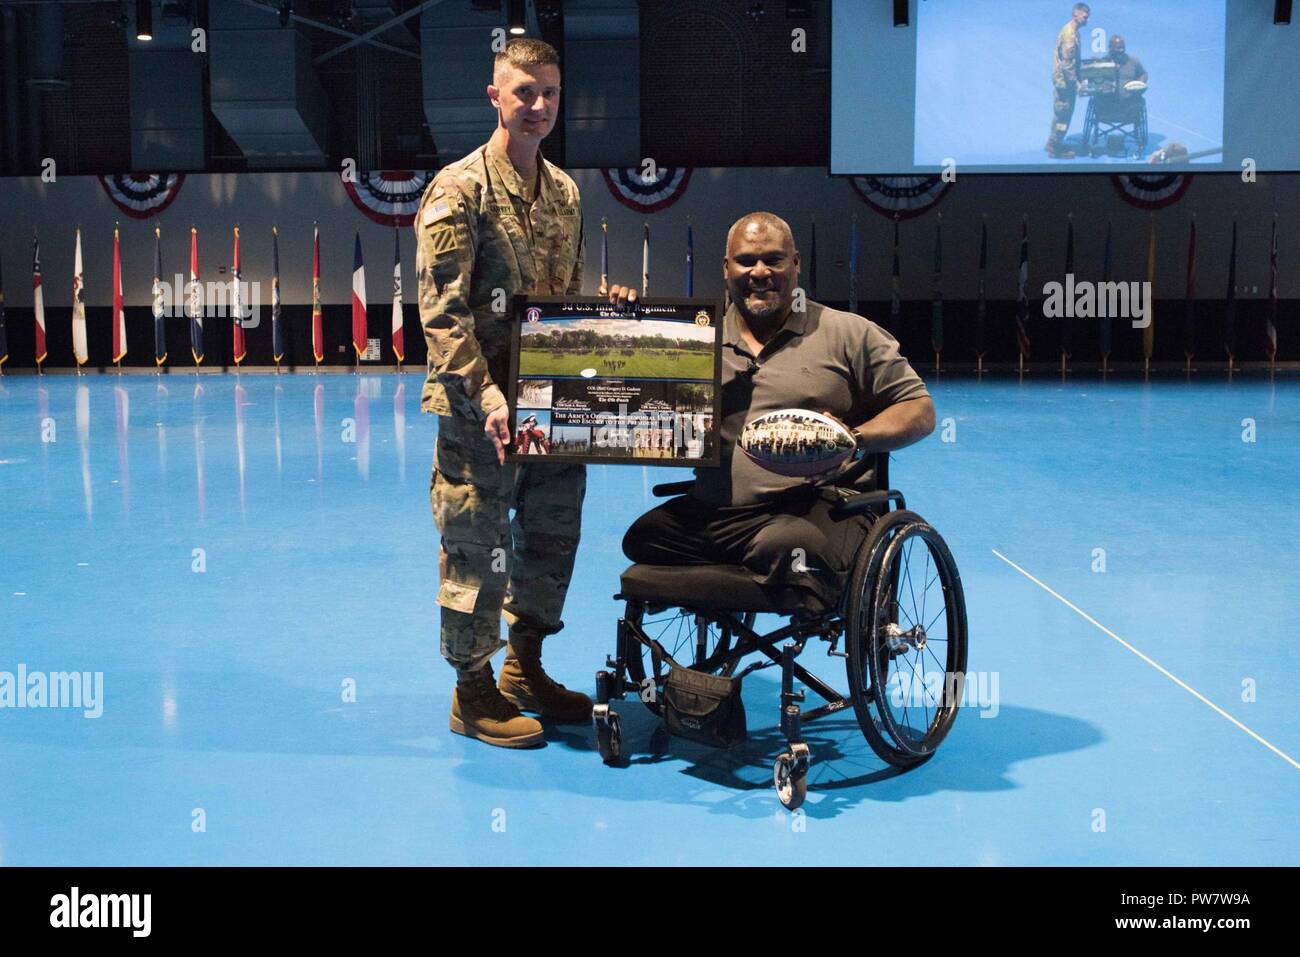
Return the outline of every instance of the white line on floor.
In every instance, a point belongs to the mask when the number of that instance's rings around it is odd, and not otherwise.
[[[1283,759],[1300,771],[1300,763],[1256,733],[1230,714],[1099,622],[1037,578],[1002,554],[996,549],[992,549],[993,554],[1016,570],[1155,669]]]

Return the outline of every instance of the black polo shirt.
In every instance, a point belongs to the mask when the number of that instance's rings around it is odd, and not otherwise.
[[[754,356],[741,338],[734,303],[725,312],[722,380],[721,467],[696,469],[695,496],[716,505],[749,505],[804,483],[802,479],[784,477],[761,468],[742,453],[734,454],[738,436],[749,419],[773,410],[791,407],[829,413],[855,428],[895,403],[929,395],[923,382],[899,351],[897,341],[887,332],[862,316],[832,309],[810,301],[803,313],[792,312],[776,335]]]

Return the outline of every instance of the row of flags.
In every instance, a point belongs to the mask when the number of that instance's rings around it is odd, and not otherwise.
[[[1021,363],[1032,353],[1029,332],[1030,314],[1028,216],[1022,220],[1017,286],[1016,335]],[[931,343],[938,364],[944,348],[944,324],[942,282],[942,212],[936,216],[931,317]],[[982,359],[986,350],[985,329],[987,315],[986,286],[988,260],[987,218],[982,220],[977,269],[978,297],[975,323],[977,356]],[[1195,351],[1196,221],[1193,215],[1189,239],[1184,351],[1189,362]],[[1277,217],[1273,219],[1270,249],[1270,306],[1265,323],[1265,351],[1270,362],[1275,361],[1277,346]],[[1231,361],[1235,356],[1235,325],[1237,225],[1234,219],[1228,279],[1225,347]],[[899,217],[894,216],[891,273],[890,319],[896,324],[902,314]],[[854,214],[850,229],[848,311],[858,312],[857,284],[859,265],[858,220]],[[817,299],[817,252],[816,221],[811,222],[808,269],[808,296]],[[1073,353],[1073,325],[1068,311],[1059,320],[1062,367]],[[692,226],[688,222],[686,238],[685,295],[694,295],[694,247]],[[608,221],[601,219],[601,277],[598,293],[604,296],[608,291]],[[650,235],[648,223],[643,226],[642,295],[649,295],[650,267]],[[1146,279],[1154,289],[1156,254],[1156,228],[1153,220],[1149,228]],[[1103,256],[1103,282],[1110,282],[1113,257],[1113,227],[1108,221]],[[1073,214],[1067,218],[1065,274],[1073,275],[1075,252]],[[1148,364],[1153,354],[1155,325],[1153,304],[1149,304],[1149,322],[1143,330],[1143,353]],[[1110,356],[1113,340],[1112,317],[1101,319],[1101,352],[1104,360]]]
[[[189,319],[190,351],[195,366],[201,365],[205,355],[204,297],[199,270],[197,228],[192,226],[186,312]],[[242,318],[247,305],[244,295],[239,226],[234,226],[229,311],[230,316],[232,355],[237,367],[247,356],[247,342]],[[90,361],[87,343],[81,234],[79,227],[75,233],[72,317],[71,322],[73,353],[78,369]],[[119,226],[114,226],[112,284],[112,362],[119,365],[128,352],[125,317]],[[154,359],[159,368],[167,362],[168,352],[165,325],[166,302],[162,268],[161,227],[156,225],[151,312],[154,320]],[[358,358],[368,347],[367,304],[360,232],[355,238],[352,292],[352,343]],[[278,366],[286,352],[286,331],[281,309],[278,227],[272,226],[271,322],[273,359]],[[39,238],[33,240],[32,278],[35,336],[35,359],[38,369],[48,358],[43,280]],[[320,290],[320,231],[316,224],[313,236],[312,297],[312,349],[316,365],[325,359]],[[393,350],[399,365],[405,358],[402,318],[402,285],[399,232],[395,231],[391,325]],[[2,264],[0,264],[0,366],[9,358],[7,338]]]
[[[1022,220],[1017,286],[1016,337],[1021,364],[1031,355],[1028,216]],[[197,367],[204,359],[203,307],[198,264],[198,231],[191,227],[189,318],[191,355]],[[352,294],[352,342],[358,358],[368,345],[367,302],[360,232],[355,237]],[[944,348],[942,213],[936,216],[930,341],[938,364]],[[88,362],[80,229],[75,232],[72,327],[74,356],[79,367]],[[1196,346],[1197,226],[1194,215],[1189,230],[1183,346],[1189,364]],[[1269,302],[1264,331],[1265,353],[1271,363],[1276,360],[1278,308],[1278,222],[1274,216],[1270,241]],[[113,363],[120,363],[127,353],[119,231],[115,225],[113,255]],[[988,231],[986,218],[981,224],[977,271],[978,295],[975,326],[976,354],[982,360],[986,347]],[[240,232],[235,226],[233,255],[232,352],[237,366],[246,356],[241,279]],[[153,298],[155,362],[161,367],[167,360],[162,287],[161,229],[156,225]],[[320,234],[316,224],[313,236],[311,348],[317,365],[325,359],[320,289]],[[271,298],[273,357],[278,366],[285,354],[285,331],[280,301],[278,229],[273,226]],[[32,280],[35,318],[35,354],[38,367],[47,359],[46,329],[39,241],[34,239]],[[404,361],[400,235],[395,231],[391,327],[393,352],[399,364]],[[1223,342],[1230,361],[1235,359],[1237,224],[1233,221]],[[896,324],[902,312],[899,219],[895,216],[893,232],[890,317]],[[853,215],[850,232],[848,309],[858,310],[857,280],[859,268],[858,221]],[[808,297],[817,299],[817,245],[815,220],[811,225],[808,273]],[[685,294],[694,296],[694,246],[692,225],[686,226]],[[1059,318],[1062,367],[1072,354],[1073,326],[1068,313]],[[600,295],[608,293],[608,222],[602,218]],[[650,295],[650,230],[643,225],[642,296]],[[1148,302],[1148,323],[1143,330],[1143,355],[1149,364],[1154,348],[1154,303]],[[1105,235],[1102,282],[1112,281],[1113,229],[1108,221]],[[1153,219],[1148,230],[1147,281],[1155,287],[1156,227]],[[8,359],[2,271],[0,271],[0,366]],[[1101,318],[1100,341],[1103,361],[1112,353],[1113,317]],[[1073,275],[1075,243],[1072,214],[1067,221],[1065,274]]]
[[[1030,357],[1030,259],[1027,215],[1022,221],[1018,260],[1016,326],[1017,348],[1022,362]],[[938,362],[944,348],[944,306],[942,290],[942,242],[943,218],[941,213],[936,216],[931,305],[931,344]],[[1196,349],[1197,223],[1193,215],[1188,239],[1186,300],[1183,341],[1185,355],[1189,363]],[[1277,359],[1278,282],[1278,223],[1275,215],[1271,229],[1269,264],[1269,305],[1264,324],[1264,352],[1271,363]],[[986,350],[985,328],[987,316],[986,287],[988,260],[987,219],[981,223],[977,265],[977,304],[975,322],[976,352],[981,359]],[[1227,281],[1224,345],[1230,361],[1236,357],[1237,222],[1233,221]],[[901,315],[899,219],[895,216],[892,248],[890,317],[895,324]],[[858,235],[856,215],[851,221],[848,311],[857,312]],[[1073,324],[1068,311],[1058,318],[1062,366],[1073,354]],[[1153,219],[1148,228],[1146,280],[1153,290],[1156,276],[1156,227]],[[1148,364],[1154,351],[1155,319],[1153,301],[1148,301],[1147,323],[1143,330],[1143,355]],[[1112,282],[1113,226],[1108,221],[1104,243],[1102,283]],[[1064,275],[1074,273],[1075,241],[1072,214],[1067,218]],[[809,295],[816,299],[816,223],[812,224],[810,247]],[[1112,318],[1101,317],[1101,352],[1104,360],[1110,356],[1113,341]]]

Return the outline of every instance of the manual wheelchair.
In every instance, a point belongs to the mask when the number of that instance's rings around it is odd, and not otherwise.
[[[815,616],[798,610],[789,594],[766,591],[741,565],[668,566],[633,564],[622,573],[616,599],[627,603],[618,625],[615,652],[597,675],[593,716],[599,752],[606,764],[618,764],[624,757],[620,718],[610,703],[633,695],[662,718],[666,676],[665,655],[680,666],[713,675],[735,676],[743,657],[756,653],[765,658],[739,672],[777,665],[781,668],[780,729],[788,744],[774,762],[773,782],[781,803],[793,811],[805,799],[811,754],[802,725],[851,707],[872,750],[889,765],[906,771],[928,760],[950,730],[962,700],[967,660],[967,618],[960,575],[945,541],[920,515],[908,510],[902,492],[888,488],[888,453],[861,457],[833,480],[841,500],[834,506],[834,517],[866,516],[871,522],[857,552],[837,607]],[[827,654],[845,659],[850,694],[847,699],[795,660],[814,638],[828,643]],[[757,614],[778,614],[789,622],[766,635],[753,630]],[[656,496],[684,494],[693,484],[688,481],[654,486]],[[794,688],[795,678],[826,703],[804,712],[805,691]]]
[[[1141,95],[1129,98],[1123,98],[1115,94],[1099,94],[1090,99],[1084,121],[1083,142],[1091,157],[1098,157],[1104,152],[1112,152],[1111,143],[1121,154],[1131,139],[1135,156],[1141,157],[1145,154],[1149,138],[1147,112],[1145,97]]]

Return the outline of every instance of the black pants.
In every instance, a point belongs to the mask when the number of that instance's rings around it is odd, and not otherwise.
[[[794,588],[802,608],[817,614],[836,606],[859,547],[872,521],[863,515],[834,520],[829,512],[840,496],[832,489],[806,491],[777,501],[745,506],[713,506],[689,495],[674,498],[639,517],[623,538],[623,553],[634,562],[653,565],[730,564],[745,566],[759,583],[777,589]]]

